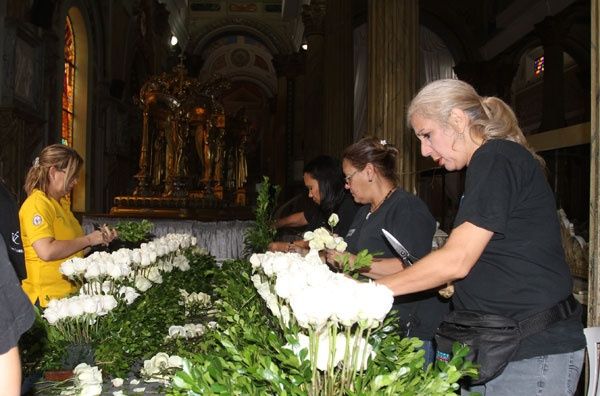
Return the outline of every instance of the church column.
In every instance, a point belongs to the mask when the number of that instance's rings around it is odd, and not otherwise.
[[[314,0],[308,5],[303,5],[302,20],[305,27],[305,31],[304,35],[306,39],[308,47],[306,55],[305,118],[305,139],[304,143],[306,159],[308,161],[323,151],[323,57],[325,4],[325,0]]]
[[[353,38],[352,15],[352,2],[347,0],[328,0],[325,21],[325,45],[324,70],[324,152],[334,156],[339,157],[346,146],[352,143],[353,131]]]
[[[292,167],[294,158],[294,148],[298,146],[302,135],[295,132],[294,128],[295,124],[295,81],[297,76],[303,73],[304,61],[302,54],[296,53],[291,54],[280,54],[273,57],[273,64],[277,73],[278,79],[275,127],[275,134],[273,138],[272,150],[271,154],[273,167],[272,171],[274,183],[282,186],[291,182],[293,178],[293,171]]]
[[[400,153],[398,160],[398,170],[401,186],[409,192],[415,192],[417,142],[406,125],[405,116],[406,109],[416,90],[418,75],[418,4],[417,0],[393,1],[369,0],[368,9],[369,74],[368,79],[368,133],[385,139],[396,146]]]
[[[543,102],[542,121],[539,130],[544,131],[561,128],[565,126],[564,83],[564,70],[563,49],[561,41],[563,36],[566,32],[564,28],[564,23],[557,17],[549,16],[541,22],[535,25],[535,32],[543,42],[544,56],[543,93]]]
[[[599,138],[600,124],[600,55],[598,48],[600,41],[600,5],[598,0],[592,1],[591,10],[591,91],[591,123],[590,127],[591,135],[590,160],[590,192],[589,263],[588,290],[588,313],[587,326],[600,326],[600,273],[599,268],[600,258],[600,223],[598,217],[600,213],[600,142]]]

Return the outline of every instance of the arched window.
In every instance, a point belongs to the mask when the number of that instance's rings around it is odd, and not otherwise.
[[[73,132],[74,110],[75,78],[75,55],[76,57],[75,41],[71,19],[67,14],[66,19],[64,37],[64,73],[62,99],[62,113],[61,140],[62,144],[73,147]]]
[[[60,139],[62,143],[74,148],[84,159],[85,169],[80,175],[79,180],[71,195],[73,211],[84,212],[87,206],[86,193],[89,168],[87,144],[89,132],[91,126],[88,117],[89,102],[88,104],[89,67],[90,61],[89,56],[88,31],[85,17],[80,8],[76,7],[70,7],[64,16],[64,70],[60,71],[63,83],[62,89]]]

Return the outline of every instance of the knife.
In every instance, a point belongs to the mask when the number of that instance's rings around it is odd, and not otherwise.
[[[382,231],[385,237],[392,247],[400,257],[401,261],[407,266],[412,266],[418,259],[409,252],[391,233],[386,230],[382,228]]]

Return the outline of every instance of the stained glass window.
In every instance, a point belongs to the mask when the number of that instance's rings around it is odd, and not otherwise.
[[[69,16],[66,17],[64,44],[64,74],[62,100],[62,115],[61,138],[62,144],[69,146],[73,145],[74,94],[75,80],[75,47],[74,38],[71,20]]]
[[[540,56],[534,60],[534,73],[536,76],[540,76],[543,73],[544,69],[544,56]]]

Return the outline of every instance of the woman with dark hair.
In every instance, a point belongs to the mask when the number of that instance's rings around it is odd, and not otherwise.
[[[68,195],[76,184],[84,161],[74,149],[60,144],[54,144],[43,149],[28,172],[25,183],[25,190],[28,196],[21,207],[19,215],[26,266],[27,277],[22,284],[24,290],[33,304],[39,303],[40,307],[46,307],[49,299],[64,297],[74,291],[74,287],[59,271],[60,266],[64,260],[76,256],[83,256],[84,249],[97,245],[109,243],[117,234],[113,231],[102,232],[97,230],[85,235],[82,228],[71,211]]]
[[[431,251],[433,238],[436,227],[435,220],[422,200],[399,187],[395,170],[398,150],[384,140],[371,137],[360,140],[347,148],[343,155],[343,170],[346,186],[357,203],[364,204],[357,213],[345,239],[348,245],[347,251],[353,255],[364,249],[376,255],[370,267],[362,275],[375,279],[404,270],[403,263],[387,241],[381,229],[387,230],[416,257],[422,257]],[[404,335],[419,338],[424,342],[427,363],[433,362],[434,356],[433,340],[434,332],[448,308],[448,301],[442,301],[435,290],[427,290],[423,292],[397,298],[393,306],[398,312]],[[339,253],[332,250],[327,250],[327,261],[336,267]],[[354,261],[354,255],[349,259]]]
[[[305,165],[303,179],[308,192],[308,196],[313,202],[303,211],[294,213],[286,217],[277,220],[275,224],[276,228],[297,227],[307,226],[310,231],[320,227],[329,227],[327,222],[332,213],[337,214],[339,221],[332,231],[338,235],[344,237],[348,230],[359,207],[344,188],[344,179],[340,162],[334,158],[326,155],[322,155],[315,158]],[[273,242],[268,249],[274,251],[289,251],[308,247],[302,241],[298,241],[293,244],[282,242]]]

